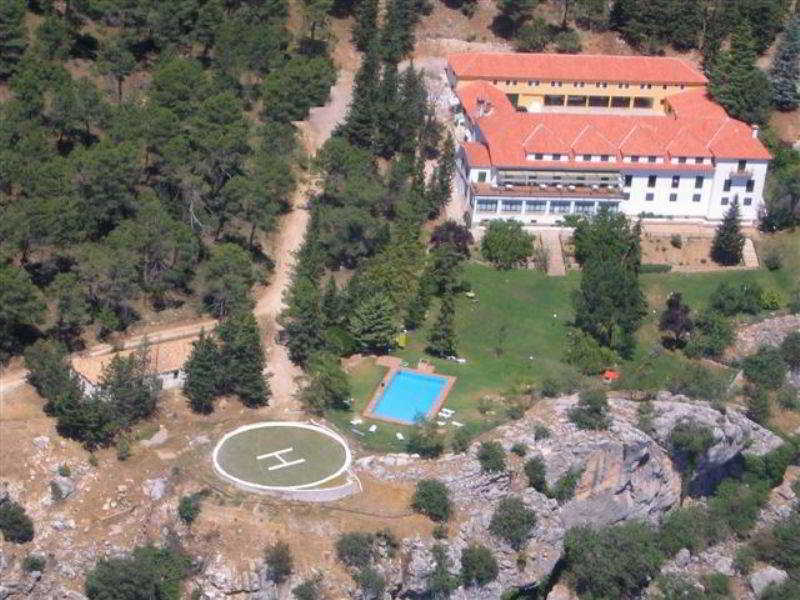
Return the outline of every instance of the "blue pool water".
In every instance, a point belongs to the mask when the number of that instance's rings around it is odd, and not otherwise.
[[[393,375],[373,411],[374,415],[412,423],[420,416],[425,417],[447,384],[447,380],[439,376],[403,371],[398,371]]]

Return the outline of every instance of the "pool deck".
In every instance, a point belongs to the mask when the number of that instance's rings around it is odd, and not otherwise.
[[[376,360],[377,364],[390,368],[376,389],[371,400],[363,412],[363,416],[374,420],[378,420],[400,425],[413,425],[408,421],[374,414],[374,410],[392,378],[397,372],[402,371],[426,375],[433,375],[446,379],[446,384],[425,416],[426,419],[430,419],[439,412],[455,382],[456,377],[435,373],[432,365],[423,361],[415,368],[403,366],[403,361],[397,357],[383,356]]]

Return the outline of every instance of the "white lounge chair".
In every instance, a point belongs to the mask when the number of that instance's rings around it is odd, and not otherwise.
[[[396,436],[398,440],[404,440],[404,437],[402,433],[398,432],[396,432]]]
[[[444,418],[447,419],[451,418],[454,415],[455,411],[451,409],[446,408],[442,408],[439,412],[439,415]]]
[[[462,427],[464,426],[463,423],[461,423],[457,421],[451,421],[451,424],[456,427]]]
[[[355,418],[350,421],[350,423],[353,425],[359,425],[363,423],[363,419],[359,418]]]
[[[437,420],[436,423],[439,426],[445,426],[446,424],[446,422],[441,420]]]
[[[352,433],[356,434],[357,435],[362,436],[366,435],[361,431],[354,428],[351,428]]]
[[[375,423],[368,428],[368,430],[371,434],[377,430],[377,426]]]

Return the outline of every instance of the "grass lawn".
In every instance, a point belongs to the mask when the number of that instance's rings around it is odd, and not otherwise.
[[[426,326],[410,334],[408,347],[392,352],[414,366],[421,357],[432,363],[438,373],[455,376],[457,380],[443,406],[456,411],[455,419],[485,429],[504,420],[503,406],[497,405],[486,415],[478,411],[478,400],[484,396],[513,395],[525,386],[537,386],[550,376],[580,377],[576,371],[561,361],[569,324],[573,317],[571,295],[581,282],[579,272],[555,279],[530,270],[500,271],[475,263],[465,265],[465,277],[475,294],[474,300],[460,294],[456,301],[457,353],[468,361],[464,364],[432,358],[424,353],[429,327],[438,314],[438,305],[434,302]],[[670,378],[683,371],[691,362],[680,353],[663,351],[657,326],[658,318],[670,293],[678,290],[694,311],[707,307],[710,294],[723,280],[734,283],[747,279],[757,281],[763,288],[780,291],[786,297],[800,283],[800,233],[772,236],[759,244],[761,255],[773,246],[781,247],[785,267],[773,272],[766,270],[652,274],[641,275],[641,282],[650,307],[650,313],[637,334],[639,343],[633,359],[620,365],[626,384],[639,389],[663,389]],[[347,432],[351,427],[349,420],[364,409],[386,370],[367,360],[351,372],[354,399],[354,413],[332,413],[331,418]],[[403,448],[395,437],[395,432],[408,429],[377,421],[379,431],[359,439],[369,448],[395,451]],[[727,378],[733,376],[732,370],[724,369],[718,374]]]

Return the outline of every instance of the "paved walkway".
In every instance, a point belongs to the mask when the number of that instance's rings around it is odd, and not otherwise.
[[[560,237],[561,230],[557,228],[551,229],[544,229],[538,232],[543,246],[546,250],[548,254],[548,263],[547,272],[549,276],[562,276],[566,275],[566,268],[563,256]]]

